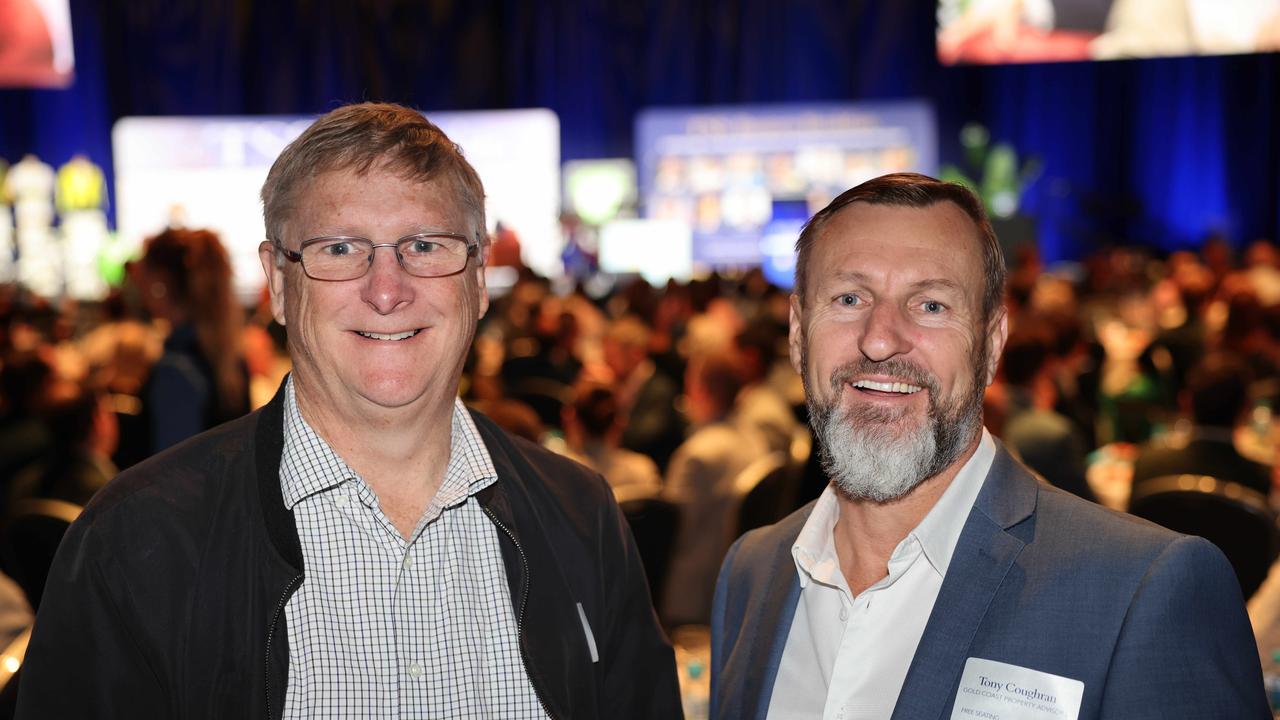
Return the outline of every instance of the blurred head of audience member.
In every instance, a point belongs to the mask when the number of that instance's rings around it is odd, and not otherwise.
[[[724,420],[733,409],[736,398],[744,385],[740,361],[736,353],[726,350],[693,356],[690,360],[686,374],[685,387],[687,402],[687,413],[693,425],[703,425]]]
[[[1188,375],[1186,388],[1183,394],[1185,409],[1197,427],[1233,428],[1248,407],[1248,390],[1251,374],[1248,365],[1237,355],[1227,352],[1215,352],[1207,355]]]
[[[57,499],[82,506],[117,473],[111,459],[119,439],[118,423],[105,394],[70,380],[58,380],[52,384],[40,410],[40,416],[50,433],[51,443],[46,457],[19,474],[10,490],[10,503],[27,498]]]
[[[613,489],[618,500],[655,495],[661,490],[661,477],[653,460],[643,455],[620,447],[624,421],[620,413],[616,393],[608,386],[586,385],[579,389],[575,401],[564,408],[563,417],[566,443],[571,457],[601,473]]]
[[[205,230],[169,229],[145,241],[143,257],[132,267],[133,280],[137,283],[146,308],[154,317],[167,321],[171,328],[161,357],[154,368],[143,405],[151,418],[153,452],[249,411],[248,380],[242,348],[243,313],[233,294],[231,265],[226,251],[216,234]]]
[[[620,383],[627,383],[648,358],[648,353],[651,331],[640,319],[634,316],[624,316],[613,323],[606,332],[603,341],[603,359],[615,382]]]

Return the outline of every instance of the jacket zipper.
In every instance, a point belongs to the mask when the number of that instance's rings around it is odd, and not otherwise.
[[[527,558],[520,544],[512,533],[503,523],[499,521],[489,508],[482,505],[482,509],[492,522],[507,535],[515,547],[520,557],[524,573],[524,579],[517,617],[517,643],[520,650],[521,660],[535,695],[544,713],[549,718],[554,720],[555,716],[549,710],[537,685],[533,680],[533,675],[521,640],[523,636],[523,619],[528,596],[529,568]]]
[[[270,720],[273,716],[271,710],[271,648],[279,618],[289,597],[303,579],[304,575],[300,574],[292,579],[282,593],[273,614],[268,634],[264,667],[264,686],[266,701],[266,717]]]

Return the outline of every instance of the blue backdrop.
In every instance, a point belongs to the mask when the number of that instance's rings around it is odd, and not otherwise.
[[[534,4],[509,0],[205,0],[71,0],[78,78],[68,90],[0,90],[0,156],[12,161],[31,151],[57,166],[79,151],[110,170],[110,125],[124,115],[316,114],[348,100],[375,99],[403,102],[429,111],[543,106],[560,115],[564,159],[630,155],[636,111],[651,106],[906,98],[930,98],[937,108],[943,161],[959,161],[958,131],[965,122],[982,121],[998,139],[1044,161],[1044,176],[1029,190],[1025,207],[1038,218],[1043,252],[1048,259],[1077,258],[1100,243],[1129,242],[1170,249],[1197,244],[1209,231],[1220,231],[1238,245],[1260,236],[1275,237],[1280,226],[1277,55],[1265,55],[998,67],[943,68],[934,60],[934,0],[644,0],[623,4],[604,0],[548,0]]]

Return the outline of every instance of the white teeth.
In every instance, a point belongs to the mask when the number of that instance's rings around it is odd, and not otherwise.
[[[905,394],[913,394],[923,389],[922,387],[912,385],[904,383],[886,383],[869,380],[858,380],[853,383],[854,387],[875,390],[883,392],[889,392]]]
[[[417,334],[419,330],[413,330],[404,332],[392,334],[387,334],[359,331],[356,332],[365,337],[377,340],[382,340],[395,341],[407,339]]]

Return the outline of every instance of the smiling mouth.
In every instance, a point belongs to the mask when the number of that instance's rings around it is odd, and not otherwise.
[[[419,333],[422,329],[416,329],[408,331],[388,334],[362,331],[354,331],[359,335],[366,338],[383,341],[401,341],[412,337]]]
[[[851,385],[855,388],[866,391],[867,390],[874,391],[878,393],[901,395],[912,395],[921,391],[922,387],[906,383],[898,382],[880,382],[866,379],[854,381]]]

